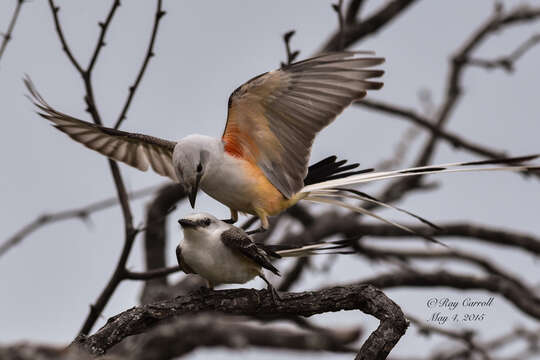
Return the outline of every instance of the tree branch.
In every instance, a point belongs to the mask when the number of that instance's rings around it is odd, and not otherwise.
[[[516,62],[529,50],[533,48],[536,44],[540,43],[540,33],[532,36],[526,41],[513,51],[511,54],[497,58],[498,59],[489,60],[477,58],[469,58],[464,61],[469,65],[480,67],[488,69],[501,68],[508,72],[512,72],[516,69],[514,67]]]
[[[394,0],[389,2],[377,12],[364,21],[346,26],[343,36],[343,42],[341,44],[339,28],[322,47],[320,52],[340,51],[340,45],[346,48],[365,37],[375,33],[401,14],[408,7],[416,1],[414,0]]]
[[[153,27],[149,45],[148,46],[146,54],[141,67],[135,81],[133,85],[129,87],[129,94],[124,105],[120,114],[114,126],[115,130],[119,128],[125,119],[130,106],[136,91],[140,83],[145,72],[151,57],[155,55],[153,51],[154,45],[158,30],[161,18],[167,13],[162,10],[162,0],[157,0],[157,8],[155,14]]]
[[[99,22],[98,24],[101,29],[99,37],[97,42],[92,56],[88,66],[86,72],[91,73],[94,67],[99,55],[102,48],[106,45],[104,41],[105,36],[111,22],[117,9],[120,5],[120,0],[114,0],[112,4],[111,8],[104,22]]]
[[[446,240],[460,240],[460,238],[466,238],[479,240],[487,242],[491,244],[521,248],[522,249],[538,256],[540,255],[540,239],[530,235],[502,229],[496,229],[488,226],[466,223],[449,223],[445,224],[439,224],[443,230],[439,231],[422,225],[407,224],[406,226],[417,232],[431,236],[442,237],[449,238]],[[344,233],[352,233],[361,234],[365,236],[386,237],[410,237],[411,234],[394,227],[386,224],[345,223],[336,224],[336,228],[331,230],[331,234]]]
[[[133,245],[136,236],[138,232],[133,225],[133,219],[124,183],[122,179],[120,171],[116,162],[109,159],[108,161],[116,188],[124,220],[124,245],[118,261],[114,271],[106,286],[103,290],[94,304],[90,306],[90,311],[80,331],[81,334],[87,334],[93,326],[120,282],[126,278],[126,270],[125,266]],[[60,8],[55,6],[53,0],[49,0],[49,4],[52,11],[57,32],[64,49],[69,58],[81,76],[85,85],[86,93],[85,99],[90,113],[95,124],[102,125],[102,121],[95,103],[93,92],[92,77],[92,71],[99,55],[101,49],[104,45],[104,39],[106,32],[115,13],[120,4],[118,0],[114,1],[106,19],[104,23],[100,24],[101,28],[101,32],[88,68],[85,71],[75,59],[66,43],[57,14]],[[157,0],[158,5],[157,7],[156,22],[164,15],[161,9],[161,0]],[[143,65],[142,73],[144,71],[145,65]],[[156,37],[154,33],[152,39]],[[156,30],[157,26],[153,28]]]
[[[143,335],[133,342],[134,347],[126,346],[130,359],[143,360],[161,359],[165,360],[180,357],[199,347],[219,346],[238,349],[254,346],[273,349],[283,349],[299,351],[319,351],[350,352],[355,351],[346,346],[359,338],[360,331],[356,330],[345,332],[321,332],[290,330],[279,327],[246,325],[218,314],[202,314],[177,318],[159,325]]]
[[[443,286],[457,289],[468,290],[472,289],[485,290],[500,294],[526,314],[536,319],[540,319],[540,299],[536,297],[531,293],[500,277],[488,275],[481,277],[465,275],[459,275],[443,271],[432,272],[432,273],[412,271],[406,272],[399,271],[385,274],[369,279],[359,281],[357,284],[370,284],[379,288],[408,287],[426,287]]]
[[[110,319],[105,326],[89,337],[81,336],[73,343],[81,346],[93,355],[104,354],[107,350],[127,337],[143,332],[165,320],[186,314],[192,314],[211,311],[217,311],[229,314],[276,318],[284,318],[292,316],[310,316],[321,313],[345,310],[360,310],[381,320],[379,326],[368,338],[355,359],[384,359],[404,333],[408,325],[399,307],[380,291],[370,285],[354,285],[345,287],[335,287],[314,292],[290,293],[282,294],[282,299],[276,304],[266,290],[233,289],[235,290],[211,291],[204,294],[197,293],[169,300],[162,301],[130,309]]]
[[[9,249],[18,244],[27,236],[44,226],[58,222],[71,219],[79,219],[83,221],[87,221],[92,213],[106,209],[119,204],[118,197],[112,197],[92,203],[85,206],[56,212],[45,213],[39,216],[34,220],[25,225],[0,245],[0,256],[4,255]],[[128,193],[129,200],[132,200],[146,196],[156,191],[159,186],[151,186],[139,190]]]
[[[12,16],[6,32],[0,35],[4,38],[0,44],[0,61],[5,51],[8,43],[12,38],[14,28],[20,13],[21,8],[25,0],[16,0],[16,5]]]
[[[356,105],[379,111],[384,113],[411,121],[412,123],[430,131],[434,135],[449,142],[454,147],[458,149],[462,148],[471,152],[490,158],[500,158],[508,156],[507,153],[496,150],[480,145],[478,145],[457,135],[442,129],[435,125],[427,118],[417,113],[411,109],[404,108],[394,104],[386,103],[382,101],[364,99],[364,100],[355,103]]]
[[[66,40],[61,26],[59,21],[58,12],[60,11],[60,7],[55,5],[53,0],[49,0],[49,4],[52,13],[56,31],[62,45],[63,50],[72,64],[80,74],[83,74],[84,72],[83,68],[75,58]]]

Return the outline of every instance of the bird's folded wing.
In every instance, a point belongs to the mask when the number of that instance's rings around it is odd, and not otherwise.
[[[180,246],[177,246],[176,251],[176,255],[178,263],[179,266],[182,271],[187,274],[196,274],[196,273],[184,260],[182,256],[182,251]]]
[[[382,83],[368,80],[382,76],[383,70],[369,69],[384,62],[384,58],[374,57],[370,52],[341,52],[327,54],[296,63],[254,78],[238,88],[230,95],[227,123],[223,136],[226,152],[231,155],[245,159],[260,167],[268,179],[285,197],[290,198],[304,186],[303,180],[306,175],[311,146],[317,133],[331,122],[352,102],[365,96],[367,90],[380,88]]]
[[[245,232],[235,227],[231,227],[229,230],[225,231],[221,234],[221,240],[225,246],[234,251],[238,252],[260,266],[269,270],[278,275],[279,275],[278,269],[273,266],[264,250],[258,247]]]
[[[83,145],[104,155],[114,160],[120,161],[143,171],[147,170],[150,165],[154,171],[173,180],[178,181],[172,162],[172,154],[176,143],[147,135],[126,132],[97,125],[77,119],[57,111],[48,104],[37,91],[30,79],[26,78],[25,83],[29,91],[34,105],[39,109],[38,114],[53,123],[55,127]]]

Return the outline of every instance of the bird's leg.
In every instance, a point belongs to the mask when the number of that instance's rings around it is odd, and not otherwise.
[[[268,216],[265,211],[261,210],[257,210],[256,213],[259,218],[261,222],[261,226],[258,228],[254,230],[246,232],[249,235],[251,235],[264,232],[269,229],[269,225]]]
[[[262,273],[259,276],[266,282],[267,286],[267,291],[269,291],[270,292],[273,303],[276,304],[280,301],[282,300],[277,291],[266,278]]]
[[[233,224],[237,222],[238,220],[238,211],[231,208],[230,207],[230,211],[231,217],[228,219],[221,220],[224,222],[229,224]]]
[[[261,227],[258,228],[254,230],[248,231],[246,233],[247,235],[251,235],[264,232],[268,229],[266,229],[261,226]]]
[[[205,279],[206,285],[207,286],[202,286],[199,288],[199,292],[201,296],[207,295],[214,290],[214,285],[209,281]]]

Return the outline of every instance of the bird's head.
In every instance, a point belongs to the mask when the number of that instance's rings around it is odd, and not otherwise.
[[[185,233],[189,232],[194,234],[205,235],[213,232],[219,228],[222,222],[210,214],[206,213],[196,213],[185,216],[177,221],[181,225],[184,232]]]
[[[176,172],[178,179],[183,185],[192,207],[194,208],[197,195],[200,185],[204,178],[211,158],[211,152],[216,150],[214,150],[211,142],[215,142],[215,139],[199,135],[190,135],[180,140],[175,147],[173,157]]]

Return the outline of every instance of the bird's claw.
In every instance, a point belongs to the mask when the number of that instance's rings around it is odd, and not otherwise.
[[[247,235],[251,235],[264,232],[268,229],[265,229],[264,227],[260,227],[254,230],[248,231],[246,233]]]
[[[282,299],[275,288],[274,287],[270,287],[267,289],[270,293],[270,295],[274,304],[278,304]]]

